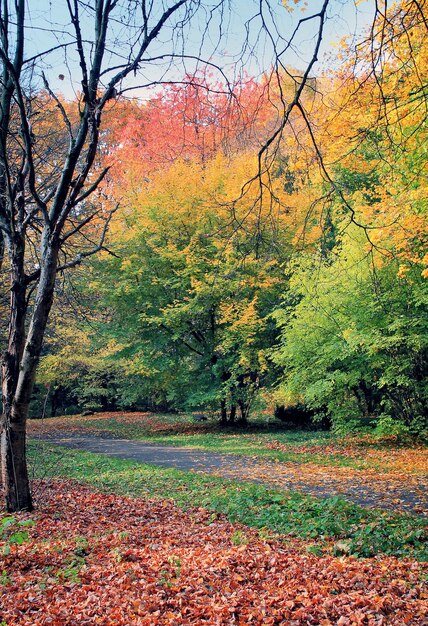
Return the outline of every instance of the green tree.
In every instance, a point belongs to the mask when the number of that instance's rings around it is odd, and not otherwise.
[[[291,310],[283,309],[276,312],[275,317],[282,326],[282,340],[274,358],[284,369],[285,374],[278,390],[279,397],[290,403],[301,402],[321,413],[327,412],[337,429],[345,430],[371,423],[384,432],[408,431],[420,434],[427,430],[428,388],[427,382],[428,364],[428,291],[426,283],[416,268],[400,279],[397,275],[399,263],[367,250],[367,242],[362,231],[355,228],[345,232],[331,262],[313,257],[301,261],[292,278],[292,288],[301,301]]]
[[[254,246],[252,229],[247,233],[236,231],[228,197],[234,197],[238,166],[232,171],[226,159],[218,158],[207,165],[176,163],[168,172],[160,175],[157,185],[152,181],[151,192],[142,194],[131,218],[128,213],[127,221],[133,233],[126,232],[120,243],[116,237],[115,258],[106,258],[94,264],[100,276],[94,287],[102,293],[102,301],[111,313],[110,323],[105,328],[121,348],[117,353],[132,362],[131,370],[151,378],[153,386],[164,390],[165,397],[173,406],[183,408],[220,407],[223,422],[247,419],[250,406],[268,373],[267,350],[273,343],[276,329],[269,315],[286,283],[280,262],[290,248],[287,243],[278,241],[274,257],[270,244]]]

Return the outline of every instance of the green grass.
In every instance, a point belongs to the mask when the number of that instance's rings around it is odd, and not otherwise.
[[[30,463],[36,478],[66,477],[87,483],[101,490],[140,497],[158,499],[170,499],[181,508],[187,509],[196,506],[201,506],[213,512],[213,519],[218,514],[225,514],[230,521],[236,521],[262,530],[264,534],[269,533],[302,538],[308,541],[308,550],[317,554],[328,552],[366,557],[382,554],[396,555],[400,557],[409,556],[421,560],[428,560],[428,529],[425,520],[407,515],[397,514],[388,511],[368,510],[337,497],[321,499],[299,493],[270,489],[260,485],[235,481],[136,463],[86,452],[71,450],[40,442],[32,442],[29,447]]]
[[[193,440],[199,445],[209,446],[218,445],[212,442],[224,442],[235,447],[239,446],[240,442],[244,442],[244,448],[258,440],[267,441],[273,440],[289,445],[317,445],[332,441],[336,438],[330,432],[322,431],[288,430],[279,423],[268,422],[264,420],[252,420],[248,428],[221,428],[217,420],[211,420],[196,424],[190,414],[154,414],[142,415],[138,423],[126,421],[127,415],[118,413],[117,417],[99,418],[95,415],[91,418],[81,418],[77,416],[72,416],[61,418],[74,427],[107,432],[121,438],[138,439],[150,439],[159,442],[167,442],[171,444],[178,442],[182,446],[184,441],[190,444]],[[152,428],[153,420],[163,425],[162,433]],[[191,429],[191,432],[182,432],[183,428]],[[52,419],[47,419],[44,424],[49,425]]]

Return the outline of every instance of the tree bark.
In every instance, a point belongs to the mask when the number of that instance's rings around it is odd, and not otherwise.
[[[20,363],[23,352],[25,339],[25,320],[27,309],[24,265],[25,253],[25,245],[24,238],[17,232],[9,244],[9,254],[11,262],[10,317],[7,349],[3,357],[2,368],[2,390],[3,408],[0,438],[2,483],[5,491],[6,507],[8,511],[32,510],[32,503],[26,460],[26,412],[22,413],[15,404],[15,392],[20,373]]]
[[[6,414],[3,416],[4,422],[1,435],[1,466],[3,486],[5,492],[6,508],[8,512],[23,511],[31,511],[33,506],[26,460],[26,415],[15,411],[11,414]]]
[[[26,421],[28,414],[28,409],[33,389],[37,365],[41,352],[45,330],[53,301],[58,259],[59,242],[54,241],[47,227],[43,237],[44,242],[43,249],[42,267],[29,330],[25,341],[26,290],[25,285],[13,283],[11,291],[11,310],[14,314],[10,317],[9,344],[3,366],[3,418],[1,438],[2,468],[2,480],[5,491],[6,507],[9,512],[33,509],[26,459]],[[23,268],[19,268],[19,256],[16,252],[12,266],[17,265],[17,276],[25,276]]]
[[[237,408],[235,404],[232,404],[230,410],[229,419],[229,423],[230,425],[234,425],[236,416],[236,410]]]
[[[5,243],[3,234],[0,228],[0,273],[2,268],[4,257],[5,247]]]
[[[222,426],[226,426],[227,424],[227,408],[226,401],[227,400],[223,399],[221,401],[221,410],[220,425]]]
[[[238,404],[239,404],[241,416],[239,422],[240,424],[244,426],[248,424],[249,404],[243,401],[244,400],[239,400]]]

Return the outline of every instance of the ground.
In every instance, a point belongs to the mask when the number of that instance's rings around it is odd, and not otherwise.
[[[278,426],[258,422],[254,428],[244,432],[220,432],[214,422],[195,424],[190,416],[157,416],[149,413],[123,415],[106,413],[87,417],[59,418],[43,422],[31,421],[30,430],[33,436],[47,436],[50,440],[92,451],[105,452],[121,457],[183,469],[209,473],[242,480],[252,480],[283,489],[299,490],[318,496],[341,495],[363,506],[373,506],[428,516],[428,447],[421,444],[397,445],[395,441],[354,438],[336,439],[328,433],[278,430]],[[169,447],[155,448],[143,444],[110,441],[113,437],[153,443],[195,448],[216,454],[204,454],[189,450],[173,451]],[[218,453],[236,454],[228,457]]]
[[[422,445],[400,445],[396,442],[353,439],[340,440],[326,433],[293,432],[259,425],[243,433],[218,431],[214,423],[193,424],[192,416],[109,415],[31,421],[29,453],[36,507],[34,512],[0,517],[0,549],[4,554],[0,572],[0,626],[99,624],[107,626],[179,624],[303,626],[309,624],[328,626],[428,625],[428,528],[423,490],[427,473],[427,448]],[[73,445],[85,438],[94,443],[131,449],[147,448],[158,457],[161,449],[172,459],[182,457],[194,467],[163,467],[134,458],[128,459],[58,446],[54,441],[66,436]],[[344,484],[356,501],[369,488],[386,497],[368,500],[363,507],[351,499],[343,499]],[[214,476],[200,465],[207,452]],[[219,454],[225,458],[223,470],[217,463]],[[405,499],[411,491],[419,502]]]
[[[390,557],[359,559],[352,557],[316,556],[307,552],[303,543],[295,539],[267,539],[255,531],[198,508],[183,511],[168,501],[163,502],[128,498],[96,492],[74,482],[54,481],[41,486],[28,542],[20,546],[13,546],[3,565],[3,584],[1,588],[2,618],[8,626],[70,625],[99,624],[110,626],[204,624],[216,625],[279,624],[290,626],[317,624],[322,626],[427,624],[428,604],[426,568],[413,560]]]

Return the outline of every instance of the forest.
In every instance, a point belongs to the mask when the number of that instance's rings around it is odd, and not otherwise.
[[[426,214],[427,22],[424,2],[407,1],[375,9],[366,27],[330,45],[328,62],[317,65],[335,5],[326,0],[310,14],[307,4],[285,2],[281,9],[295,25],[289,35],[280,34],[280,20],[273,5],[261,3],[246,23],[246,35],[232,77],[212,57],[205,57],[205,41],[213,39],[208,19],[198,54],[184,51],[199,11],[215,11],[202,3],[180,0],[169,7],[130,3],[124,34],[115,31],[127,11],[114,0],[87,5],[67,4],[57,44],[40,52],[27,24],[25,2],[2,8],[1,156],[0,257],[2,380],[2,469],[10,509],[31,508],[25,447],[27,418],[105,410],[198,411],[217,416],[221,425],[247,425],[251,415],[274,416],[297,425],[318,425],[343,434],[363,427],[381,435],[427,436],[427,289]],[[313,27],[310,50],[300,69],[289,64],[308,24]],[[270,44],[272,64],[253,76],[249,70],[257,53],[263,61]],[[161,32],[172,32],[171,49],[163,48]],[[71,97],[60,92],[70,80],[78,86]],[[64,70],[55,77],[46,73],[50,63]],[[213,54],[219,51],[224,31],[220,27]],[[134,85],[144,67],[146,83]],[[54,55],[63,53],[65,66]],[[93,23],[93,40],[86,38]]]
[[[99,204],[101,210],[80,233],[81,239],[95,240],[108,210],[115,207],[101,251],[68,273],[60,270],[55,303],[37,375],[36,393],[31,410],[33,417],[105,410],[204,411],[216,414],[223,425],[244,424],[255,414],[274,415],[302,424],[329,425],[339,433],[367,427],[381,434],[426,435],[428,422],[427,209],[427,67],[426,24],[416,6],[405,2],[392,8],[385,26],[380,15],[371,36],[357,45],[341,40],[334,68],[309,77],[273,151],[264,151],[282,112],[282,103],[292,102],[303,76],[298,71],[284,67],[274,76],[242,76],[231,97],[206,70],[187,77],[183,83],[165,86],[147,100],[119,99],[107,103],[98,166],[111,166],[90,202]],[[46,112],[36,122],[51,130],[55,126],[59,105],[44,92],[36,104]],[[49,131],[50,143],[62,139]]]

